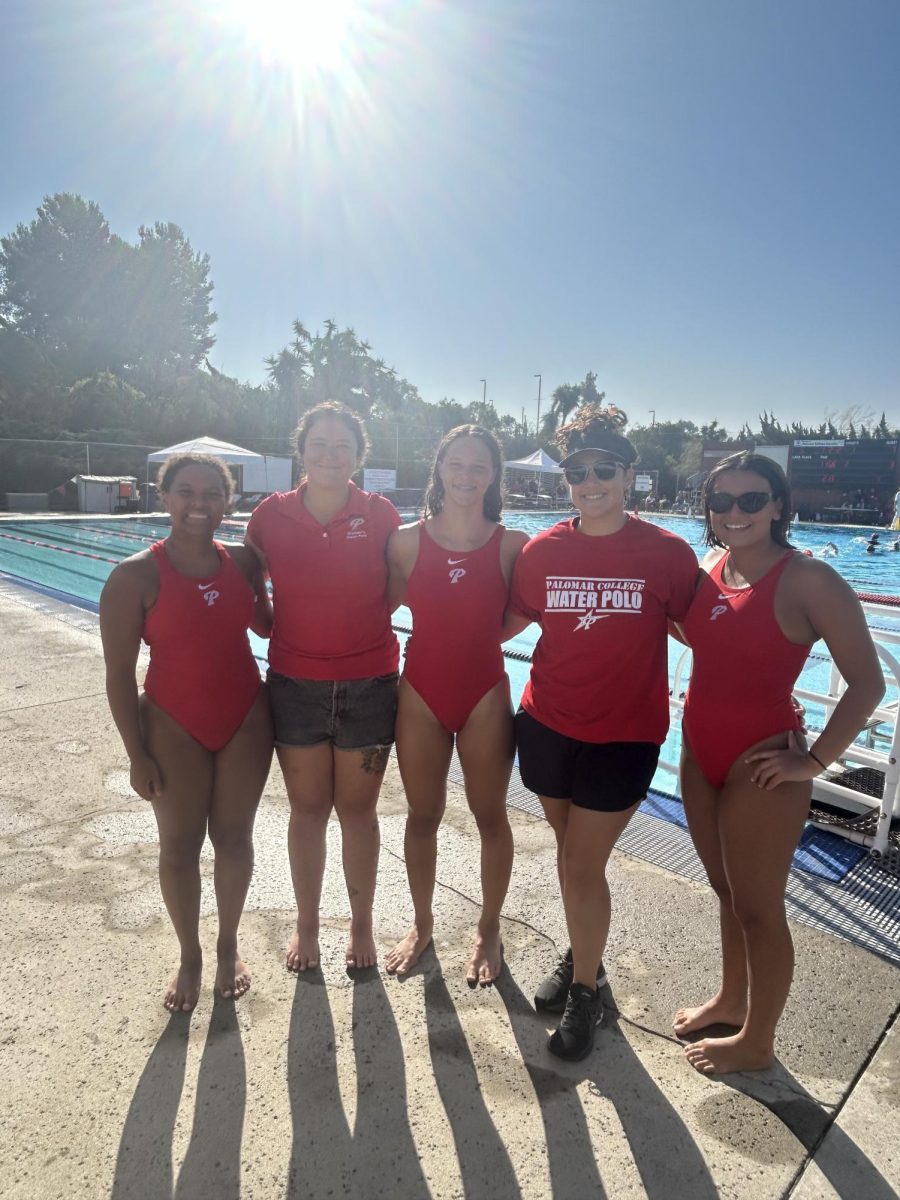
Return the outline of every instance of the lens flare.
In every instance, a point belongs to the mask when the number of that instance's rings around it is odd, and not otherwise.
[[[264,62],[286,64],[298,71],[334,70],[339,67],[347,51],[355,18],[358,14],[358,0],[220,0],[214,6],[214,16],[256,51]]]

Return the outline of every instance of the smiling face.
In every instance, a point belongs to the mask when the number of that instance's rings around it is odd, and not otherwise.
[[[482,506],[485,494],[497,475],[490,451],[480,438],[472,436],[461,436],[452,441],[447,447],[437,467],[437,474],[443,486],[444,498],[464,507],[473,505]]]
[[[721,544],[730,548],[744,548],[772,540],[772,523],[782,516],[782,500],[773,498],[770,483],[765,477],[750,470],[728,470],[717,476],[712,489],[712,494],[732,496],[734,500],[726,512],[709,511],[709,522],[713,533]],[[758,511],[749,513],[742,511],[737,501],[741,497],[753,493],[769,497]]]
[[[164,509],[171,517],[173,531],[203,538],[211,538],[224,517],[228,504],[228,498],[224,482],[218,470],[212,467],[195,464],[187,464],[179,469],[167,483],[167,489],[160,494]]]
[[[583,526],[592,522],[600,524],[619,522],[624,515],[624,507],[627,490],[633,478],[632,468],[625,468],[619,460],[603,450],[585,450],[570,466],[574,468],[583,468],[598,464],[614,468],[614,473],[609,480],[599,480],[592,471],[588,471],[584,480],[578,483],[569,483],[572,505],[580,511]]]
[[[337,416],[326,415],[315,419],[308,429],[302,449],[303,463],[307,480],[312,486],[327,487],[346,486],[359,463],[357,439],[353,431],[346,422]]]

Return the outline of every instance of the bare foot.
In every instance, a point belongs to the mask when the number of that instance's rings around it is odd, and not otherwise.
[[[388,954],[384,963],[389,974],[404,975],[409,973],[432,941],[432,926],[423,924],[421,928],[415,924],[406,936]]]
[[[237,999],[246,993],[251,985],[251,973],[236,951],[228,953],[224,952],[219,953],[216,977],[214,987],[218,989],[224,999]]]
[[[202,956],[195,959],[182,960],[178,971],[169,984],[164,997],[163,1006],[171,1013],[192,1011],[196,1005],[199,997],[202,968]]]
[[[466,979],[469,986],[473,988],[479,985],[483,987],[491,986],[501,973],[503,961],[503,945],[498,930],[490,935],[479,932],[467,970]]]
[[[348,969],[362,969],[376,966],[378,957],[372,929],[371,920],[363,922],[352,921],[350,933],[346,949],[346,965]]]
[[[732,1036],[720,1038],[705,1038],[685,1047],[684,1054],[691,1066],[699,1072],[709,1074],[723,1074],[767,1069],[775,1063],[774,1047],[752,1047],[741,1032]]]
[[[680,1008],[674,1016],[672,1024],[676,1035],[680,1037],[715,1024],[731,1025],[739,1029],[743,1026],[747,1015],[746,1001],[743,1005],[723,1002],[722,997],[718,994],[699,1006]]]
[[[296,972],[301,972],[318,968],[320,956],[318,938],[318,929],[301,928],[299,924],[290,941],[286,956],[286,966],[289,971]]]

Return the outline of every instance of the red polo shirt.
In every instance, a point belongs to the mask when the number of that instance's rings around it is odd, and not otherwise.
[[[667,651],[667,619],[682,621],[693,597],[699,567],[694,552],[681,538],[647,522],[631,518],[615,534],[593,538],[580,533],[571,519],[540,533],[527,543],[515,565],[510,604],[513,609],[541,625],[541,634],[533,655],[530,678],[522,698],[522,707],[539,722],[564,735],[584,742],[644,741],[663,744],[669,724]]]
[[[275,671],[292,678],[349,680],[388,674],[399,669],[399,649],[386,599],[387,570],[386,543],[401,519],[393,505],[382,496],[364,491],[351,482],[348,503],[329,523],[321,525],[303,505],[304,483],[295,491],[272,494],[252,512],[246,540],[264,554],[273,586],[274,623],[268,661]]]

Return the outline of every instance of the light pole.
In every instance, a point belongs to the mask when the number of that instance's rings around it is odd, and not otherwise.
[[[486,405],[486,379],[481,379],[480,381],[483,385],[483,405]]]
[[[651,417],[651,428],[655,427],[656,422],[655,421],[655,410],[649,410]]]
[[[536,422],[536,436],[540,437],[539,435],[541,400],[542,377],[541,373],[535,373],[534,377],[538,379],[537,413]]]

